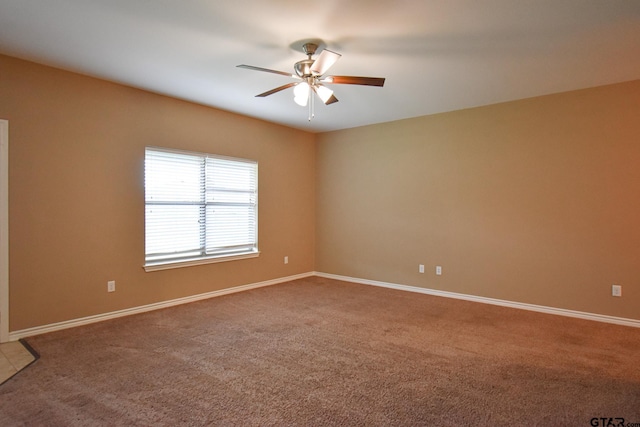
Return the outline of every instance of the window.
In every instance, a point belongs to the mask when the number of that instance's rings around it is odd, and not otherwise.
[[[152,270],[257,256],[257,165],[255,161],[155,148],[147,148],[145,154],[145,270]]]

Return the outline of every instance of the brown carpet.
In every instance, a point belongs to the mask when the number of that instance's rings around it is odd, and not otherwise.
[[[317,278],[311,278],[34,337],[28,340],[42,358],[0,387],[0,426],[27,425],[142,425],[146,426],[207,425],[225,426],[312,425],[456,426],[467,425],[557,425],[590,426],[592,418],[625,418],[625,423],[640,423],[640,329],[618,326]]]

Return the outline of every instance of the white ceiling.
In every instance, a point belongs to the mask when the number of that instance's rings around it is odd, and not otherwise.
[[[317,2],[273,0],[0,0],[0,49],[2,53],[313,132],[335,130],[636,79],[640,78],[640,0],[325,0]],[[293,80],[284,76],[236,68],[239,63],[292,72],[294,62],[305,58],[297,41],[312,38],[322,39],[328,48],[343,55],[328,74],[387,77],[384,88],[344,85],[331,86],[340,102],[327,106],[316,102],[316,117],[308,123],[306,109],[293,103],[292,88],[261,99],[254,96]]]

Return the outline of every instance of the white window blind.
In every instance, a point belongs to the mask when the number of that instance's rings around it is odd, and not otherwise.
[[[145,158],[145,260],[147,265],[235,256],[243,254],[257,253],[257,162],[249,160],[228,158],[206,154],[182,152],[156,148],[147,148]]]

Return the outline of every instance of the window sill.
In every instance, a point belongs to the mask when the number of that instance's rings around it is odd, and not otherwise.
[[[162,270],[180,268],[206,264],[207,264],[239,260],[259,257],[260,253],[259,251],[245,254],[218,256],[181,261],[169,262],[150,263],[143,266],[146,272],[150,272]]]

